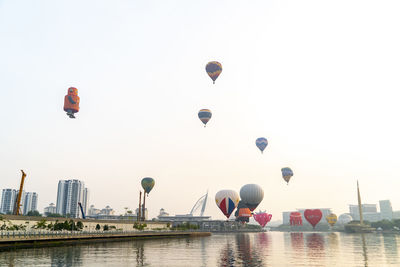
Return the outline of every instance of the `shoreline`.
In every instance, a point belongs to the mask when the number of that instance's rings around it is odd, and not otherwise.
[[[173,231],[169,232],[143,232],[123,233],[115,234],[77,235],[55,236],[40,236],[29,238],[8,238],[0,239],[0,252],[5,251],[28,248],[50,247],[55,246],[66,246],[70,245],[94,243],[105,242],[112,242],[136,240],[147,239],[181,238],[191,237],[191,238],[211,236],[211,232],[196,232],[184,231],[178,232]]]

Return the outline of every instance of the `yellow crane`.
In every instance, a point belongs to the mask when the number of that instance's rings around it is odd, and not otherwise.
[[[22,199],[23,189],[24,181],[26,176],[25,172],[22,170],[21,169],[22,175],[20,185],[20,187],[17,198],[15,204],[13,212],[14,215],[20,215],[21,197]]]

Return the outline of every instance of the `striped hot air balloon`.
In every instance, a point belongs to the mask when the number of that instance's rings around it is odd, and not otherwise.
[[[213,80],[213,84],[215,84],[215,81],[221,73],[222,71],[222,67],[221,63],[220,63],[216,61],[211,61],[206,65],[206,69],[207,73],[212,80]]]
[[[259,137],[261,138],[257,138],[256,141],[256,145],[260,150],[263,154],[264,149],[267,147],[268,143],[267,139],[263,137]]]
[[[206,126],[206,125],[210,119],[211,119],[212,115],[211,111],[208,109],[201,109],[198,113],[198,115],[199,119],[203,122],[204,126],[205,128]]]
[[[336,224],[337,220],[337,215],[333,213],[330,214],[326,216],[326,221],[327,221],[329,225],[333,227]]]
[[[264,191],[263,190],[259,185],[255,184],[245,184],[240,190],[240,197],[241,199],[248,208],[252,211],[258,206],[263,199],[264,195]]]
[[[219,208],[226,217],[229,218],[232,213],[237,206],[239,202],[239,196],[237,192],[233,190],[221,190],[216,193],[215,198],[216,203]]]
[[[285,167],[281,169],[283,179],[288,183],[286,184],[288,184],[290,180],[293,175],[293,171],[288,167]]]

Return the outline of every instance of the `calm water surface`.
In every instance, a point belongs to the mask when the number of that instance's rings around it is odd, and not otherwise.
[[[322,266],[400,266],[399,253],[399,245],[400,237],[393,235],[329,233],[292,233],[269,232],[265,233],[215,234],[209,237],[197,238],[165,239],[100,243],[85,245],[20,250],[8,252],[0,252],[0,266],[88,266],[92,267],[105,266],[219,266]]]

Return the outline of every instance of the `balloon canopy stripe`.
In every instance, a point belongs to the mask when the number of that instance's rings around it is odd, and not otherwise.
[[[227,213],[227,207],[226,198],[224,198],[219,205],[219,207],[223,213],[224,214],[226,215]]]

